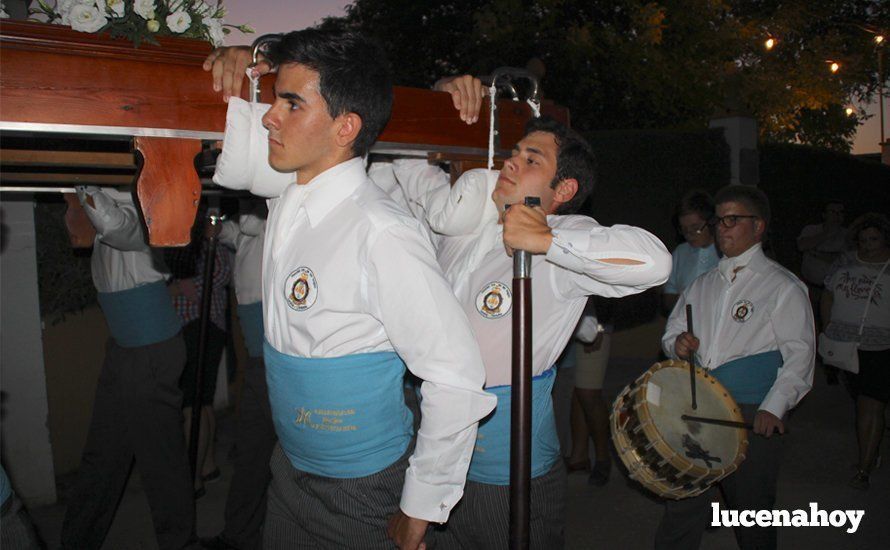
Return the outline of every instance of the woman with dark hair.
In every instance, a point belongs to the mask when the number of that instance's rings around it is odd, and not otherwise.
[[[890,394],[890,269],[890,220],[882,214],[868,213],[857,219],[848,231],[856,250],[845,254],[834,263],[825,281],[825,290],[822,295],[821,306],[824,334],[837,341],[858,342],[859,373],[857,379],[856,423],[859,448],[858,470],[849,485],[862,490],[869,488],[869,476],[878,459],[878,452],[885,426],[885,411]]]

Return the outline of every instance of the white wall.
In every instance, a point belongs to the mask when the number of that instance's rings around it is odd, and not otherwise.
[[[54,471],[48,424],[48,408],[39,305],[34,218],[34,203],[26,200],[10,200],[5,196],[1,203],[5,247],[0,255],[0,389],[3,393],[2,418],[0,429],[3,463],[19,496],[30,506],[54,503],[56,499]]]

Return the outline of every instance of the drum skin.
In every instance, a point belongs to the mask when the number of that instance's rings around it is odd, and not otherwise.
[[[689,365],[686,361],[667,360],[654,365],[635,381],[626,387],[614,402],[610,421],[613,440],[619,455],[632,478],[654,493],[665,498],[680,499],[699,495],[721,479],[734,472],[745,458],[748,443],[746,429],[681,420],[682,414],[743,422],[740,407],[721,383],[702,369],[695,368],[697,410],[692,410]]]

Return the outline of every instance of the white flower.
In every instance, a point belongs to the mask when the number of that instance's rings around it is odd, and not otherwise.
[[[225,36],[223,29],[223,25],[221,19],[212,18],[208,18],[204,20],[207,27],[207,33],[214,46],[218,47],[223,45]]]
[[[180,10],[170,14],[166,19],[167,25],[171,32],[176,33],[182,33],[189,29],[191,22],[191,16],[185,11]]]
[[[100,10],[106,13],[110,11],[114,17],[123,17],[125,13],[125,7],[124,0],[97,0],[96,3]]]
[[[160,24],[157,20],[151,19],[147,21],[146,26],[149,32],[155,33],[156,31],[157,33],[160,28]]]
[[[152,20],[155,16],[155,0],[134,0],[133,11],[146,20]]]
[[[78,4],[72,7],[68,15],[71,28],[77,31],[93,33],[101,29],[107,22],[106,18],[95,5],[91,7],[80,4]]]
[[[96,0],[57,0],[56,6],[55,10],[61,18],[60,23],[64,25],[71,25],[70,18],[70,13],[73,7],[80,5],[87,7],[96,7]]]

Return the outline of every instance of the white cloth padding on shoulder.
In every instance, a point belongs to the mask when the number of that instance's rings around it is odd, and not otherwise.
[[[489,177],[490,170],[476,169],[465,173],[450,187],[440,187],[429,195],[427,203],[427,219],[432,229],[441,234],[451,236],[468,235],[477,232],[487,221],[496,220],[498,216],[496,206],[491,197],[497,179]]]
[[[286,173],[278,172],[268,164],[268,131],[262,124],[262,117],[271,106],[267,104],[248,102],[236,97],[231,97],[228,104],[225,133],[222,151],[217,161],[215,171],[212,179],[215,184],[232,189],[250,191],[255,195],[267,198],[278,197],[288,185],[296,181],[296,172]]]

